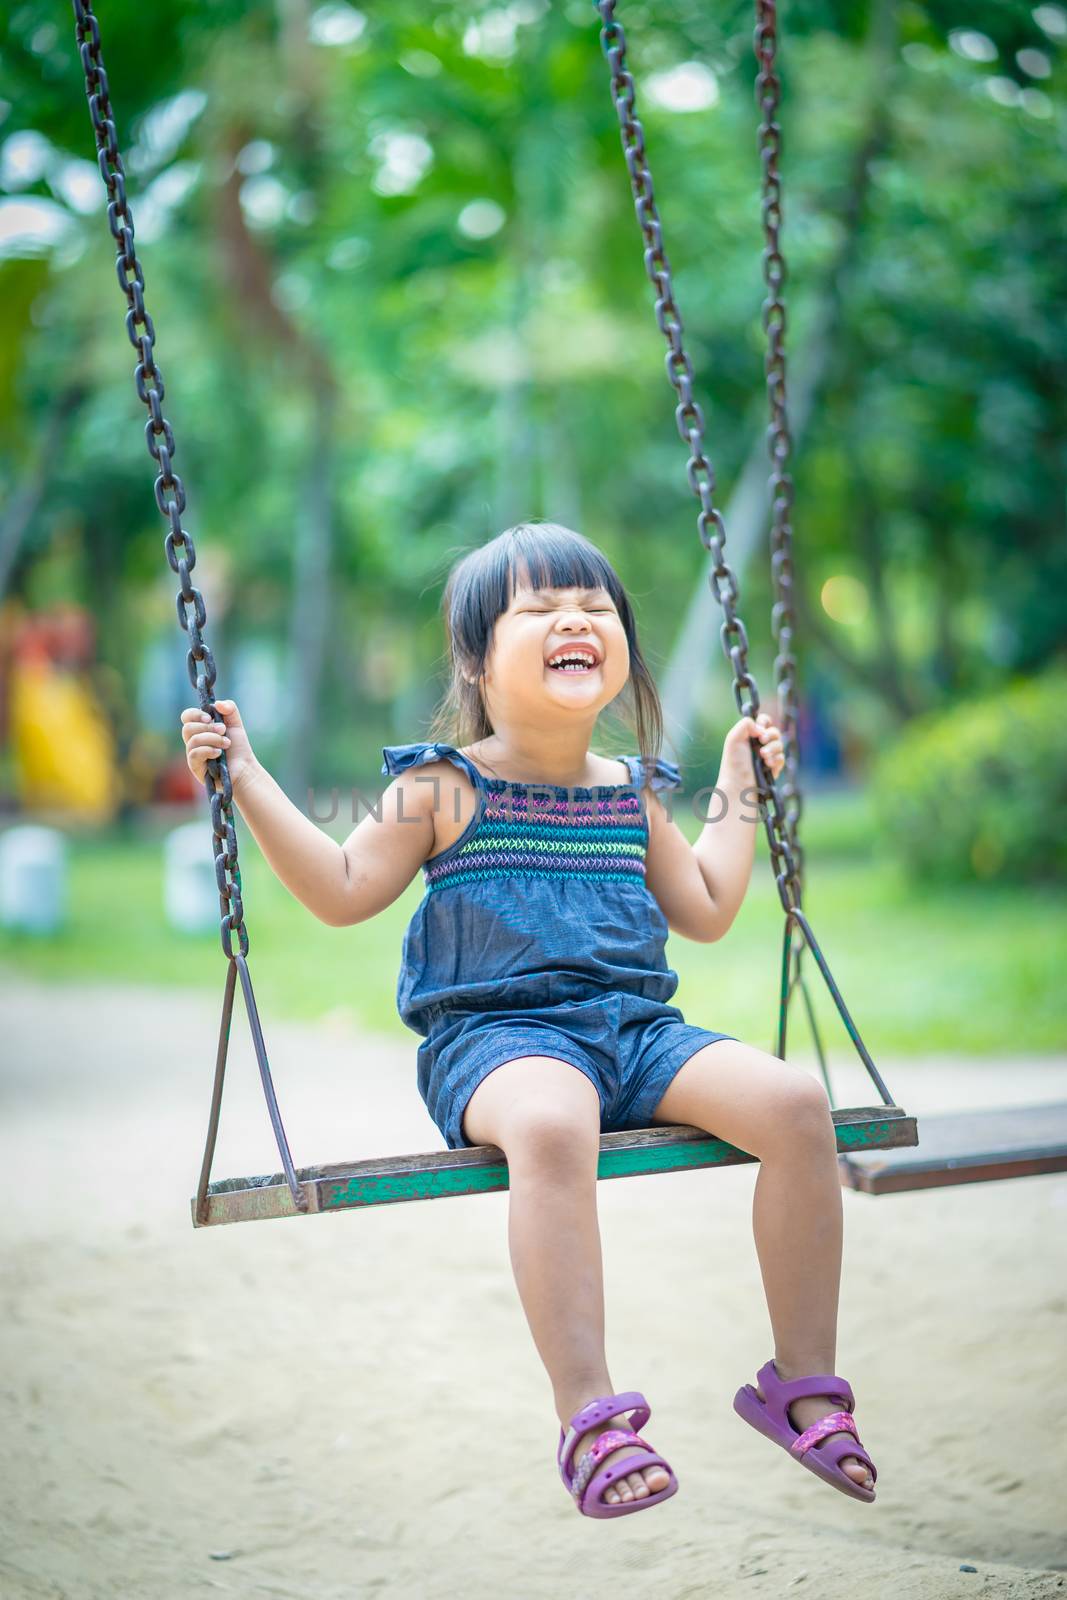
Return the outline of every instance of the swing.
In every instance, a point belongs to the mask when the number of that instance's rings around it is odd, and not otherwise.
[[[921,1118],[922,1140],[918,1148],[866,1153],[851,1152],[841,1160],[843,1181],[850,1187],[875,1195],[1067,1171],[1067,1101],[925,1116]]]
[[[247,962],[248,949],[229,774],[224,751],[208,765],[214,863],[220,898],[222,947],[228,963],[205,1150],[192,1212],[194,1227],[507,1189],[507,1164],[501,1149],[485,1146],[295,1169],[281,1119]],[[785,919],[776,1055],[785,1059],[787,1011],[794,988],[800,986],[831,1105],[833,1094],[800,961],[807,944],[882,1104],[833,1111],[839,1153],[847,1155],[917,1144],[916,1121],[896,1105],[859,1035],[801,906],[803,857],[797,835],[800,812],[792,597],[792,481],[787,468],[791,445],[786,406],[784,261],[781,253],[776,0],[756,0],[757,97],[761,111],[763,268],[767,291],[762,314],[769,345],[765,364],[771,423],[768,432],[773,502],[771,542],[775,595],[772,624],[778,648],[775,665],[785,763],[777,788],[760,760],[758,741],[750,740],[754,779]],[[165,384],[154,355],[155,329],[144,302],[144,278],[138,256],[92,0],[72,0],[99,167],[109,194],[108,224],[118,247],[115,269],[128,306],[125,331],[137,355],[135,387],[150,416],[145,429],[147,447],[159,470],[154,487],[157,506],[167,523],[165,558],[180,581],[176,613],[189,642],[187,670],[201,707],[219,721],[212,703],[217,668],[204,638],[206,604],[190,577],[196,558],[192,536],[181,526],[187,495],[173,467],[174,435],[162,411]],[[724,557],[725,527],[712,499],[716,478],[704,451],[704,418],[692,395],[693,369],[682,343],[683,325],[676,304],[627,59],[624,32],[614,15],[616,0],[595,0],[644,251],[645,268],[656,292],[655,315],[668,344],[667,376],[679,399],[674,418],[688,451],[687,482],[701,505],[697,532],[715,562],[709,581],[726,617],[720,632],[740,716],[758,716],[758,688],[747,667],[748,636],[737,612],[738,584]],[[264,1176],[210,1181],[238,977],[283,1172]],[[606,1179],[750,1162],[757,1158],[693,1126],[661,1125],[601,1135],[598,1178]]]

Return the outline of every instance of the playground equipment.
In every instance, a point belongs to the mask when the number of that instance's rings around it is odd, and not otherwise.
[[[64,925],[67,911],[67,848],[65,836],[55,828],[34,824],[17,824],[0,833],[0,925],[13,931],[38,935],[54,934]]]
[[[175,827],[166,836],[163,847],[165,915],[170,926],[184,933],[202,933],[217,927],[217,885],[211,852],[202,822],[189,822]]]

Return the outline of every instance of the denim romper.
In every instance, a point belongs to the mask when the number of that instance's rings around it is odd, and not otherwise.
[[[640,756],[624,756],[631,784],[563,787],[486,778],[468,757],[448,744],[418,742],[383,748],[383,773],[396,775],[416,765],[447,759],[467,774],[477,793],[476,811],[459,839],[424,862],[425,893],[405,933],[397,992],[397,1008],[404,1023],[424,1038],[417,1057],[419,1091],[448,1148],[471,1147],[462,1130],[462,1116],[475,1087],[498,1066],[521,1055],[551,1055],[572,1064],[593,1082],[600,1100],[602,1132],[649,1125],[659,1100],[683,1063],[708,1043],[736,1037],[688,1024],[670,1000],[680,981],[663,954],[669,925],[644,879],[649,826],[640,790],[645,776]],[[649,775],[653,790],[678,787],[678,766],[659,758]]]

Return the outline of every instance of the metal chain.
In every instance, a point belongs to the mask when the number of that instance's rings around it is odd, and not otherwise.
[[[794,653],[795,615],[793,604],[792,519],[794,487],[789,468],[792,444],[787,407],[785,336],[787,319],[783,293],[787,272],[781,246],[782,208],[779,164],[781,133],[778,119],[781,87],[776,70],[777,38],[777,0],[756,0],[755,52],[759,66],[754,92],[761,112],[758,140],[762,174],[762,222],[765,239],[762,263],[767,292],[761,314],[767,338],[765,369],[770,419],[767,435],[771,469],[770,485],[772,497],[771,568],[775,595],[771,623],[778,650],[774,664],[780,726],[783,737],[784,766],[776,783],[784,811],[786,832],[798,882],[802,887],[804,860],[798,834],[802,805],[799,771],[796,659]]]
[[[134,225],[127,198],[123,163],[118,148],[107,77],[101,54],[98,24],[89,0],[72,0],[90,113],[95,134],[99,169],[108,193],[108,225],[118,247],[116,266],[118,281],[127,301],[126,332],[138,358],[133,374],[138,396],[150,414],[144,430],[149,453],[160,469],[154,487],[157,507],[169,526],[164,545],[168,565],[181,581],[176,603],[179,624],[190,639],[186,668],[201,708],[222,722],[211,701],[217,673],[213,656],[203,637],[207,611],[201,592],[190,581],[197,557],[193,540],[181,523],[187,500],[182,478],[173,469],[175,443],[172,428],[161,410],[165,392],[163,375],[154,357],[155,329],[144,302],[145,278],[134,247]],[[232,934],[236,931],[241,955],[248,954],[230,777],[224,751],[208,762],[205,786],[210,796],[215,874],[220,897],[222,948],[233,961]]]
[[[638,219],[645,242],[644,267],[656,293],[655,315],[669,346],[666,361],[667,376],[679,399],[674,413],[679,434],[691,453],[686,468],[690,487],[701,506],[698,522],[699,538],[715,561],[708,582],[726,617],[719,631],[724,652],[732,668],[735,700],[741,716],[756,718],[760,707],[758,688],[748,668],[748,638],[737,611],[738,581],[724,558],[725,525],[714,503],[715,473],[704,451],[704,419],[700,406],[693,398],[693,369],[682,342],[683,324],[674,296],[669,263],[663,248],[661,225],[645,148],[643,127],[635,112],[634,82],[626,67],[626,45],[623,27],[615,18],[616,0],[593,0],[603,24],[599,39],[610,66],[613,96]],[[783,809],[777,792],[752,740],[753,771],[780,900],[786,912],[800,905],[801,890]]]

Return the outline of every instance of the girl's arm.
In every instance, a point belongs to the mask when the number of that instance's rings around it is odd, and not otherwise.
[[[759,814],[748,742],[753,735],[761,741],[761,757],[775,778],[784,763],[780,733],[765,712],[758,719],[742,718],[727,734],[716,789],[709,799],[704,827],[692,846],[658,799],[648,807],[650,830],[645,879],[673,930],[698,942],[713,942],[727,933],[743,902],[751,876]]]
[[[181,712],[189,769],[203,784],[207,761],[225,747],[234,801],[274,873],[298,900],[329,926],[345,926],[371,918],[399,897],[434,847],[435,832],[430,783],[417,782],[414,768],[396,778],[382,796],[381,818],[369,811],[342,846],[292,803],[254,754],[234,701],[221,700],[214,702],[225,723],[225,731],[194,707]]]

